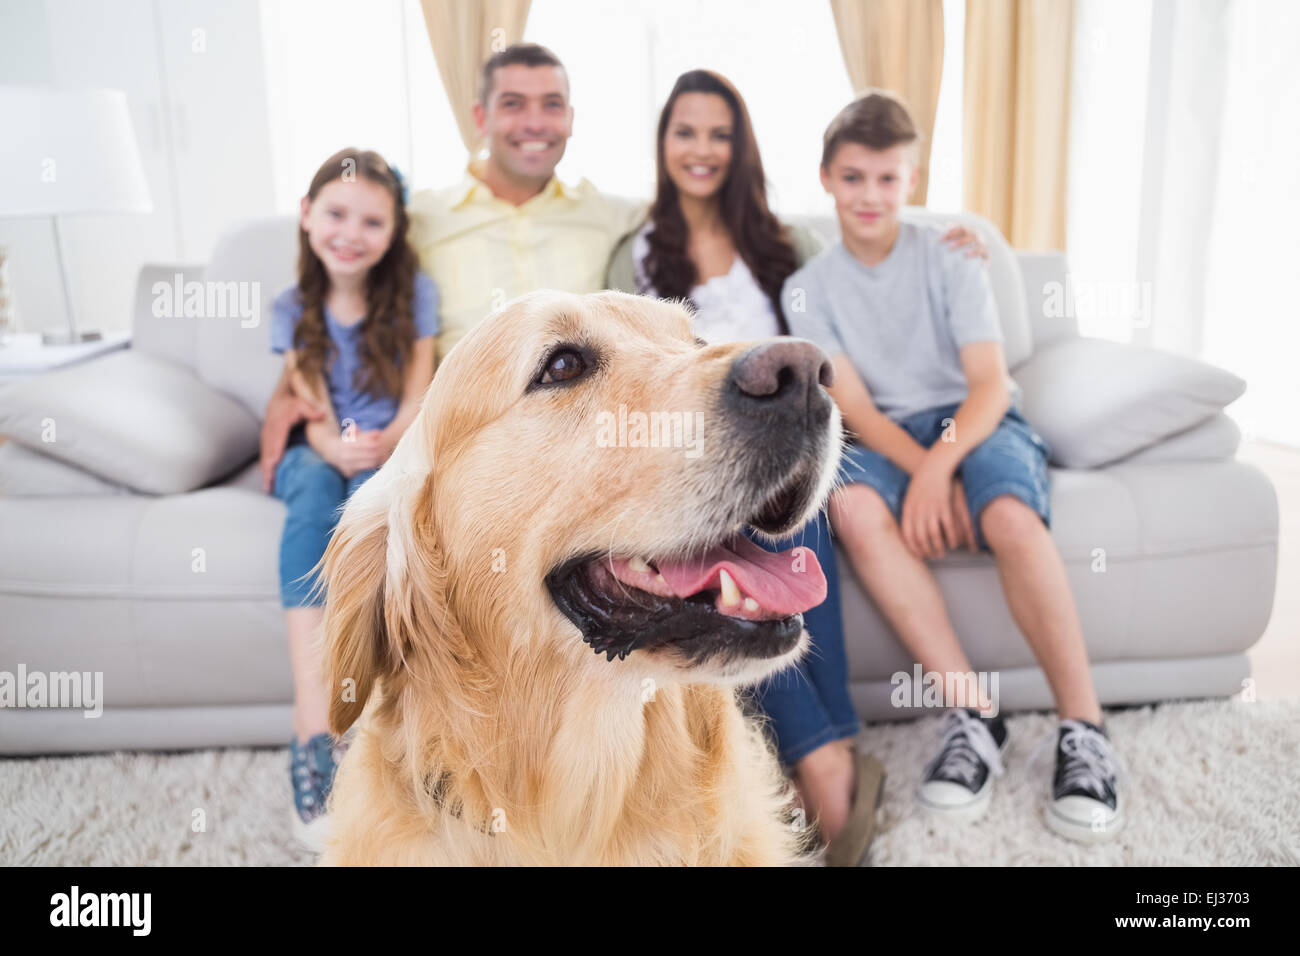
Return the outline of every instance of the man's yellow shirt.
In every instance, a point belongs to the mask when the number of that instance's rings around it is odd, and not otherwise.
[[[462,181],[452,188],[417,192],[409,204],[412,243],[418,253],[422,269],[434,279],[439,291],[441,330],[436,347],[439,363],[465,333],[511,298],[537,289],[550,288],[576,293],[604,290],[607,265],[617,241],[640,221],[646,204],[600,194],[586,179],[571,187],[553,176],[539,194],[517,207],[497,197],[475,173],[478,166],[471,162]]]

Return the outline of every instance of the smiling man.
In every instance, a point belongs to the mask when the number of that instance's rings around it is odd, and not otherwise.
[[[486,158],[471,161],[461,182],[449,189],[419,192],[411,201],[412,241],[420,256],[422,268],[436,281],[441,295],[442,329],[438,345],[439,361],[467,331],[510,298],[544,287],[581,294],[603,289],[606,266],[616,241],[636,223],[642,205],[602,195],[586,179],[571,187],[554,175],[573,130],[574,110],[570,104],[567,72],[550,50],[535,44],[514,44],[485,62],[474,115],[478,130],[489,151]]]

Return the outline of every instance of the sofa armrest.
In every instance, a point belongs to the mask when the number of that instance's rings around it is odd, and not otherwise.
[[[1068,279],[1068,262],[1065,253],[1056,251],[1036,252],[1016,252],[1023,279],[1029,320],[1033,337],[1034,352],[1061,339],[1078,337],[1080,333],[1070,285]]]
[[[1240,444],[1241,432],[1235,421],[1225,412],[1218,412],[1200,423],[1175,434],[1122,459],[1123,464],[1165,464],[1228,460],[1234,457]]]
[[[113,496],[133,493],[130,489],[98,477],[84,470],[12,441],[0,441],[0,497],[62,497]]]

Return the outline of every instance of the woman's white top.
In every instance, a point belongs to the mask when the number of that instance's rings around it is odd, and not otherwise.
[[[695,333],[710,344],[766,338],[780,334],[780,327],[770,300],[758,284],[741,256],[737,254],[729,273],[709,279],[693,288],[690,295],[697,308],[693,326]],[[647,223],[635,236],[632,250],[638,287],[642,294],[659,297],[645,274],[644,263],[649,251],[648,236],[653,224]]]

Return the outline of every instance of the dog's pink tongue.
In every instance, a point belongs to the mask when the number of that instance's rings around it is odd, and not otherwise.
[[[656,561],[657,568],[677,596],[683,598],[709,588],[720,588],[720,570],[725,568],[745,595],[754,598],[763,610],[783,616],[801,613],[819,605],[825,600],[827,589],[826,578],[814,553],[806,546],[775,553],[766,551],[741,534],[704,554],[678,563]]]

